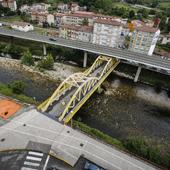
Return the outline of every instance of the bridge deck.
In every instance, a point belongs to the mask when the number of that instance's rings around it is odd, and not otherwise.
[[[88,43],[80,41],[71,40],[59,38],[56,38],[56,41],[50,41],[50,37],[31,32],[27,33],[21,32],[19,31],[9,30],[1,28],[0,29],[0,35],[12,37],[29,40],[38,42],[50,44],[54,45],[67,47],[75,49],[83,50],[89,52],[95,53],[96,54],[108,56],[120,59],[123,59],[127,61],[133,62],[155,68],[164,70],[170,72],[170,60],[162,59],[161,57],[154,55],[151,56],[144,54],[133,52],[126,50],[119,49],[117,48],[113,48],[105,46],[98,45],[90,43]]]

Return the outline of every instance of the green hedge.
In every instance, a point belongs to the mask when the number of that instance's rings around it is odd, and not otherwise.
[[[122,150],[131,152],[132,153],[150,161],[156,164],[164,167],[170,169],[170,153],[168,154],[161,154],[160,150],[159,148],[155,146],[151,146],[143,137],[136,137],[130,138],[126,140],[121,141],[111,137],[103,133],[96,129],[92,128],[81,122],[74,120],[73,121],[73,128],[75,128],[80,130],[83,132],[84,132],[92,137],[96,138],[106,143],[116,147]]]
[[[0,94],[4,94],[3,95],[11,97],[19,100],[26,103],[31,104],[38,105],[39,103],[32,98],[27,96],[23,94],[18,94],[14,93],[12,89],[7,85],[0,83]]]

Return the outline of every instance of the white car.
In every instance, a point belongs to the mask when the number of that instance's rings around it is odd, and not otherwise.
[[[0,23],[0,27],[4,26],[2,25],[4,24]]]

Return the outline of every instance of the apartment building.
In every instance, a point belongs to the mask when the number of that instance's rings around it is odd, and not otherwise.
[[[67,39],[82,41],[86,42],[90,42],[92,41],[92,37],[93,27],[87,26],[83,26],[67,25],[62,25],[59,30],[59,37]]]
[[[0,0],[0,4],[4,7],[10,8],[11,11],[16,11],[17,9],[17,4],[15,0]]]
[[[84,25],[86,22],[86,25],[91,26],[93,26],[94,18],[93,14],[94,13],[90,12],[77,11],[77,12],[69,14],[66,14],[63,18],[63,23],[67,25],[78,25],[76,26]]]
[[[57,6],[57,12],[60,13],[65,13],[69,12],[69,5],[64,3],[59,3]]]
[[[158,39],[160,34],[160,30],[157,29],[152,27],[144,26],[140,26],[142,27],[136,27],[132,34],[130,41],[129,50],[136,52],[142,53],[150,55],[152,55],[156,45]]]
[[[26,4],[21,6],[20,10],[23,14],[24,11],[26,14],[31,14],[33,12],[40,12],[40,13],[44,12],[48,13],[48,8],[52,5],[49,4],[41,3],[38,3],[34,4],[32,6],[26,5]]]
[[[70,11],[73,12],[79,11],[80,7],[78,4],[79,3],[73,2],[70,4]]]
[[[120,41],[121,34],[122,28],[122,24],[119,22],[112,20],[96,19],[98,20],[95,20],[93,31],[93,38],[92,42],[95,44],[97,44],[112,47],[119,47],[120,43],[123,43],[121,42]]]
[[[54,24],[54,15],[50,14],[46,12],[32,12],[31,15],[31,19],[32,21],[36,21],[39,25],[43,25],[43,23],[48,23],[50,25]]]
[[[64,16],[66,16],[62,13],[55,13],[53,14],[54,16],[54,23],[57,28],[58,28],[62,25]]]

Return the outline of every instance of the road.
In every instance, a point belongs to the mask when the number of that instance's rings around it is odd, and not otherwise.
[[[42,152],[47,154],[51,154],[56,157],[66,162],[72,166],[76,164],[80,157],[82,156],[86,159],[90,160],[95,163],[108,170],[156,170],[157,168],[147,163],[132,156],[122,152],[112,147],[108,146],[85,135],[69,127],[59,123],[56,121],[39,112],[35,108],[30,108],[25,111],[21,114],[17,116],[4,125],[0,125],[0,150],[21,149],[33,150],[38,152]]]
[[[155,55],[149,56],[145,54],[142,54],[129,51],[121,49],[108,47],[84,42],[80,41],[71,40],[60,38],[56,38],[56,41],[50,41],[48,36],[37,34],[39,33],[32,32],[28,32],[28,33],[12,30],[8,29],[0,28],[0,35],[13,37],[23,39],[25,39],[38,42],[49,44],[66,47],[70,48],[77,49],[93,53],[101,55],[104,55],[112,57],[116,57],[116,58],[125,60],[131,62],[133,62],[150,67],[151,67],[164,70],[170,72],[170,60],[166,59],[162,59],[161,57]]]

